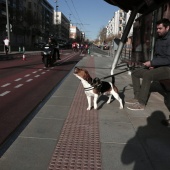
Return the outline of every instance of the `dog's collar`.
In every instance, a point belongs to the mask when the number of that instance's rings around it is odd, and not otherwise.
[[[85,91],[89,91],[95,88],[99,90],[100,91],[102,86],[102,82],[100,82],[100,84],[95,85],[95,83],[94,85],[92,81],[91,86],[92,87],[85,88],[84,87]]]
[[[84,89],[85,91],[89,91],[95,88],[92,86],[91,87],[85,88]]]

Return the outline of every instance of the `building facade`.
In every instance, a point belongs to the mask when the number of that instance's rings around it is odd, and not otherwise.
[[[116,37],[120,38],[122,35],[128,20],[130,15],[130,11],[128,12],[126,12],[120,9],[121,10],[116,11],[114,14],[114,15],[110,21],[109,20],[107,27],[106,25],[107,31],[107,37],[115,36]],[[133,25],[130,31],[129,36],[131,36],[133,32]]]
[[[69,39],[70,26],[70,22],[67,18],[62,12],[58,12],[54,11],[54,25],[56,26],[56,30],[55,34],[58,39],[61,39],[65,41],[68,41]]]
[[[84,41],[85,37],[85,33],[80,31],[77,26],[75,26],[71,24],[70,27],[70,39],[73,39],[71,40],[76,41],[80,43]]]
[[[9,15],[8,13],[9,19],[9,23],[12,28],[11,30],[10,28],[10,40],[12,48],[12,50],[17,50],[18,46],[23,46],[27,47],[27,49],[31,48],[36,43],[41,42],[46,40],[50,32],[54,31],[53,24],[53,8],[49,3],[47,0],[8,0],[8,7]],[[5,39],[3,38],[7,36],[6,25],[7,21],[6,4],[6,0],[0,0],[0,18],[1,22],[0,33],[0,39]],[[2,49],[2,45],[1,45],[1,51]]]

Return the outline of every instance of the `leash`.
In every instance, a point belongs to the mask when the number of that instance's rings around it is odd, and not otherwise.
[[[106,79],[112,77],[113,77],[122,73],[127,72],[127,70],[123,71],[122,72],[111,75],[100,78],[99,79],[99,80]],[[89,91],[93,89],[94,89],[95,86],[91,85],[91,87],[85,88],[84,89],[85,91]],[[97,85],[100,86],[102,84]]]
[[[114,75],[111,75],[107,76],[100,78],[100,80],[109,78],[110,77],[114,77]]]
[[[105,79],[112,77],[113,77],[120,74],[128,71],[129,70],[126,70],[112,75],[111,75],[100,78],[100,80]]]

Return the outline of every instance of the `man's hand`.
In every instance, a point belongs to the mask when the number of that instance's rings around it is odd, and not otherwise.
[[[150,61],[146,61],[146,62],[142,64],[150,69],[155,69],[153,68],[155,67],[151,66],[151,62]]]
[[[143,63],[143,65],[149,67],[147,68],[151,67],[151,62],[149,61],[145,61],[147,62]]]

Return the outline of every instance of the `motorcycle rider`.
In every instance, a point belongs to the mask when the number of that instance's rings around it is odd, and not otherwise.
[[[57,57],[57,59],[60,60],[61,60],[59,50],[58,44],[55,39],[53,35],[50,35],[49,40],[48,38],[48,43],[51,47],[52,45],[53,51],[52,56],[55,62],[56,60],[56,52],[57,54],[58,59]]]

